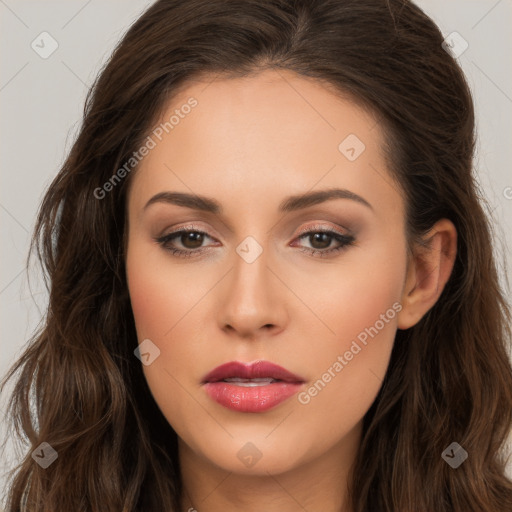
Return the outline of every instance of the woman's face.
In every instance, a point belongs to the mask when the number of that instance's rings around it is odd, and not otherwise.
[[[343,100],[317,82],[287,71],[266,71],[252,77],[193,82],[172,101],[161,122],[172,121],[150,134],[149,148],[133,177],[128,199],[129,231],[127,254],[127,278],[146,377],[154,399],[178,435],[182,449],[227,471],[253,474],[280,473],[310,462],[329,453],[346,455],[356,449],[363,418],[378,393],[389,362],[403,297],[407,263],[403,200],[387,169],[381,148],[384,138],[375,118],[350,101]],[[281,366],[296,376],[289,381],[272,368],[245,374],[235,369],[216,378],[254,377],[250,380],[204,383],[206,375],[220,365],[235,361],[246,363],[263,360]],[[171,236],[182,229],[189,233]]]

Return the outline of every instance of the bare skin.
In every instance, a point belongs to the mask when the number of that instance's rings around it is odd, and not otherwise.
[[[182,497],[182,511],[194,508],[200,512],[245,511],[249,512],[352,511],[347,498],[347,482],[360,444],[362,420],[377,395],[386,372],[396,330],[410,328],[435,304],[450,274],[455,257],[456,231],[451,222],[443,218],[430,230],[431,248],[407,252],[403,198],[386,167],[382,152],[383,134],[373,115],[319,83],[286,71],[266,71],[249,77],[192,82],[171,101],[162,120],[194,96],[199,104],[151,149],[134,174],[128,198],[129,231],[126,261],[129,288],[139,342],[150,338],[161,354],[143,369],[155,401],[178,435],[180,463],[186,492]],[[273,362],[304,378],[302,391],[264,413],[235,412],[213,401],[205,392],[201,380],[210,370],[227,361],[248,362],[261,359]],[[284,213],[278,208],[287,197],[336,188],[350,191],[365,201],[340,196]],[[212,213],[164,201],[147,202],[160,192],[179,192],[209,197],[219,203],[223,212]],[[155,240],[181,229],[206,232],[192,239],[178,236],[163,243]],[[253,256],[259,245],[261,252],[250,264],[236,249],[244,246]],[[259,459],[249,466],[239,454],[243,448]],[[314,233],[333,230],[345,240]],[[192,253],[185,257],[170,252],[171,247]]]

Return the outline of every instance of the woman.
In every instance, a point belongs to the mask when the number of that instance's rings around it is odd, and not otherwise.
[[[61,171],[51,185],[40,209],[33,243],[49,277],[50,299],[44,326],[8,376],[19,373],[11,408],[13,422],[30,441],[29,451],[14,473],[7,511],[276,510],[475,512],[512,510],[512,484],[505,474],[506,453],[501,449],[512,425],[512,369],[506,353],[510,318],[494,265],[489,223],[479,201],[473,174],[474,114],[470,92],[459,66],[443,47],[443,37],[433,22],[412,2],[392,0],[192,0],[155,2],[128,31],[94,86],[86,106],[82,129]]]

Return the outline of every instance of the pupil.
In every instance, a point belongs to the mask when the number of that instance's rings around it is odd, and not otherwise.
[[[203,234],[199,233],[191,232],[189,233],[183,234],[181,237],[181,241],[185,247],[190,248],[197,248],[201,246],[203,241]]]
[[[329,247],[331,240],[331,235],[324,233],[315,233],[315,234],[311,236],[313,237],[313,241],[311,245],[315,248],[320,249]],[[321,246],[315,246],[315,242],[319,242]]]

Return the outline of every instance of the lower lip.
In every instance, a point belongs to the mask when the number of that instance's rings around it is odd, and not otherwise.
[[[295,394],[300,390],[303,384],[298,382],[277,382],[265,385],[250,387],[244,387],[222,381],[217,382],[209,382],[204,385],[205,391],[212,399],[221,405],[229,409],[240,412],[263,412],[276,406]]]

